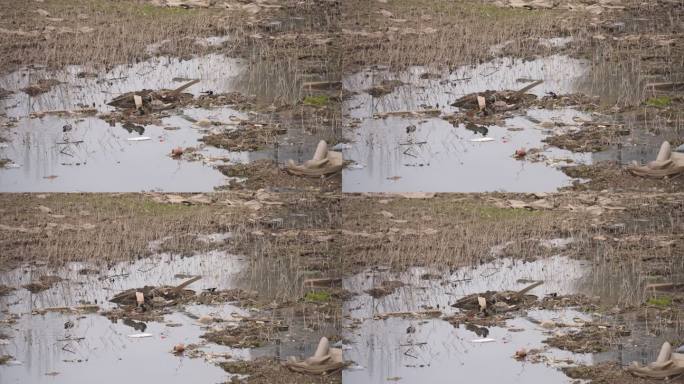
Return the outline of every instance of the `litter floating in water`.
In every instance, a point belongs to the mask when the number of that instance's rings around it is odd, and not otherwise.
[[[352,147],[350,144],[346,143],[339,143],[332,147],[333,150],[339,151],[344,150],[351,149]]]
[[[480,339],[476,339],[470,341],[473,343],[487,343],[494,342],[497,340],[490,338],[484,338]]]
[[[143,338],[152,337],[153,335],[149,333],[139,333],[137,334],[133,334],[127,336],[130,338]]]
[[[476,138],[469,140],[472,142],[487,142],[494,141],[494,139],[489,137],[485,137],[481,138]]]
[[[151,138],[149,137],[143,136],[141,137],[134,137],[126,139],[129,141],[142,141],[151,140]]]

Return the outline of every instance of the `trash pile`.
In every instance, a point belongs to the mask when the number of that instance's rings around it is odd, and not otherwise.
[[[210,93],[202,94],[197,98],[193,104],[195,107],[207,109],[212,107],[230,105],[240,110],[249,110],[255,107],[256,96],[252,95],[245,95],[239,92],[217,93],[212,92]]]
[[[325,140],[321,140],[319,143],[312,159],[307,161],[300,165],[296,164],[293,160],[289,160],[285,170],[292,175],[310,177],[319,177],[326,176],[340,172],[343,166],[342,152],[328,150],[328,146]]]
[[[542,83],[542,80],[538,80],[516,91],[509,90],[497,91],[487,90],[487,91],[468,94],[456,100],[451,106],[459,108],[461,113],[445,116],[446,120],[453,124],[459,124],[464,123],[486,125],[496,125],[501,119],[503,113],[528,107],[538,99],[536,95],[527,93],[528,91]]]
[[[243,318],[236,322],[229,322],[227,326],[219,329],[211,329],[200,337],[210,342],[234,348],[256,348],[261,346],[276,339],[277,332],[284,331],[288,329],[287,325],[282,324],[279,320]],[[213,323],[214,319],[208,319],[205,323]]]
[[[193,98],[193,94],[183,93],[184,90],[198,83],[200,80],[193,80],[173,90],[163,89],[155,91],[146,89],[139,91],[125,93],[115,98],[107,104],[116,108],[124,110],[130,110],[137,111],[141,114],[149,113],[152,111],[156,111],[174,108],[183,102]]]
[[[275,145],[277,142],[277,136],[282,135],[287,133],[287,129],[277,124],[273,124],[245,121],[241,121],[236,127],[232,127],[221,132],[214,132],[207,135],[199,140],[206,144],[231,151],[253,151],[260,150],[269,145]]]
[[[124,124],[136,124],[145,125],[155,123],[160,124],[161,112],[186,105],[194,99],[193,95],[189,93],[184,93],[183,91],[199,82],[199,80],[193,80],[177,88],[169,90],[170,89],[151,90],[145,89],[138,91],[123,93],[106,104],[116,108],[115,112],[102,114],[99,117],[112,125],[118,122]]]
[[[544,282],[538,281],[519,291],[488,291],[483,293],[471,294],[460,299],[455,303],[450,306],[468,311],[477,311],[486,316],[492,313],[502,313],[520,309],[522,305],[529,305],[537,300],[537,296],[526,294]]]
[[[528,102],[537,99],[536,95],[525,93],[542,83],[542,80],[538,80],[517,91],[506,90],[502,91],[495,91],[489,90],[482,92],[469,94],[461,97],[450,105],[468,111],[478,111],[490,114],[516,109]]]
[[[214,0],[152,0],[151,3],[156,6],[179,7],[188,9],[193,8],[207,8],[213,6],[218,1]]]
[[[613,211],[622,211],[627,208],[621,202],[614,198],[602,196],[578,195],[574,199],[567,201],[558,199],[558,195],[552,196],[542,193],[534,193],[529,195],[535,199],[529,202],[513,199],[508,199],[490,198],[488,199],[495,207],[503,209],[551,210],[578,212],[599,216],[605,213]]]
[[[234,302],[241,307],[250,306],[255,306],[257,303],[258,292],[254,291],[247,291],[237,288],[233,289],[223,290],[207,290],[198,294],[196,298],[198,304],[208,305],[213,304],[229,302]]]
[[[195,292],[185,288],[191,284],[201,279],[201,276],[196,276],[176,286],[148,286],[126,290],[114,296],[110,301],[122,307],[125,311],[144,312],[175,305],[182,299],[195,296]]]
[[[575,152],[599,152],[607,149],[619,141],[619,137],[629,135],[631,131],[622,124],[618,124],[601,122],[593,122],[583,121],[577,129],[563,134],[550,136],[542,140],[544,142],[556,147],[569,150]]]
[[[374,97],[380,97],[392,93],[396,87],[403,85],[405,84],[398,80],[382,80],[379,84],[372,87],[366,90],[367,93]]]
[[[630,336],[631,332],[626,329],[624,325],[618,325],[586,322],[577,327],[571,327],[570,329],[559,331],[555,331],[552,336],[542,342],[552,347],[576,353],[598,353],[608,351],[610,346],[609,341],[623,337]],[[566,325],[552,322],[548,322],[549,325],[541,324],[542,328],[552,329],[566,327]]]
[[[444,319],[456,327],[462,323],[489,326],[494,326],[503,324],[509,317],[507,313],[519,310],[528,307],[537,302],[537,296],[528,294],[528,292],[542,284],[542,281],[538,281],[519,291],[490,291],[468,295],[451,304],[452,307],[458,308],[462,311]]]
[[[189,196],[185,196],[170,194],[151,193],[149,194],[154,202],[162,204],[181,204],[190,206],[191,205],[203,205],[212,203],[212,198],[204,194],[193,194]]]

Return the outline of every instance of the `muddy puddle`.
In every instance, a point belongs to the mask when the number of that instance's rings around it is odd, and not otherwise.
[[[286,356],[312,353],[318,336],[312,336],[294,326],[280,336],[282,343],[267,344],[257,348],[243,348],[218,345],[201,338],[206,332],[239,323],[240,319],[263,315],[248,307],[226,302],[205,304],[189,303],[163,311],[162,318],[150,321],[104,316],[106,311],[118,308],[108,300],[126,289],[163,285],[176,286],[194,276],[201,275],[201,279],[190,286],[196,293],[214,290],[222,290],[245,286],[243,275],[246,267],[243,258],[220,251],[212,251],[188,257],[173,256],[163,253],[139,261],[118,263],[108,268],[86,263],[70,263],[56,270],[38,266],[26,266],[0,274],[0,284],[17,288],[0,299],[0,355],[10,355],[14,358],[6,365],[0,366],[0,375],[3,383],[42,383],[143,382],[186,383],[190,381],[217,383],[230,380],[230,376],[216,363],[268,356]],[[45,275],[61,277],[48,289],[33,294],[21,287]],[[225,240],[225,236],[217,234],[201,238],[216,243]],[[182,343],[187,349],[183,355],[172,354],[174,346]],[[81,309],[96,304],[100,312]],[[210,325],[202,320],[203,316],[215,319]],[[70,307],[72,311],[59,311],[58,307]]]
[[[217,55],[209,55],[188,60],[157,58],[132,65],[118,66],[105,73],[91,73],[82,67],[71,67],[59,72],[36,69],[26,69],[12,73],[0,79],[0,87],[14,91],[11,97],[0,101],[0,114],[4,114],[0,135],[4,140],[0,146],[0,157],[11,161],[0,169],[0,192],[71,192],[75,191],[100,192],[172,191],[176,192],[209,191],[230,181],[214,167],[266,158],[282,163],[291,158],[301,163],[317,144],[315,139],[295,128],[279,138],[277,143],[256,151],[229,151],[206,145],[199,141],[203,136],[223,130],[237,129],[237,124],[253,117],[252,113],[225,106],[206,108],[189,107],[170,111],[156,123],[144,125],[106,121],[94,115],[112,112],[114,108],[105,104],[120,94],[145,89],[175,89],[193,79],[201,80],[185,90],[197,97],[208,92],[225,93],[260,90],[253,83],[259,81],[259,76],[246,68],[244,61]],[[52,79],[59,82],[43,93],[31,96],[21,90],[41,79]],[[48,113],[58,111],[86,111],[94,112],[72,115]],[[181,158],[171,157],[173,148],[183,148],[185,153]]]
[[[559,55],[529,61],[504,58],[473,67],[463,67],[451,72],[434,73],[420,66],[401,73],[393,73],[379,68],[369,69],[347,77],[343,84],[353,95],[344,103],[345,125],[345,139],[351,143],[344,151],[345,159],[354,162],[343,173],[343,191],[348,192],[385,192],[408,191],[447,192],[525,191],[550,192],[574,182],[559,169],[564,166],[623,157],[625,162],[647,158],[655,153],[658,139],[650,140],[636,149],[595,153],[578,153],[553,147],[543,142],[548,136],[577,131],[584,122],[592,121],[595,116],[571,107],[548,109],[534,107],[502,114],[502,118],[489,126],[449,121],[449,117],[460,110],[450,105],[464,95],[487,90],[519,90],[537,80],[544,82],[527,91],[539,97],[590,92],[584,79],[590,73],[588,62]],[[527,157],[517,159],[515,155],[520,148],[527,152]]]
[[[450,320],[465,311],[451,306],[468,295],[489,291],[520,290],[539,280],[544,282],[527,293],[542,298],[548,295],[564,295],[577,293],[596,294],[605,283],[591,276],[595,269],[591,264],[559,256],[531,262],[516,261],[506,258],[473,267],[460,268],[451,272],[442,272],[424,268],[413,268],[401,274],[379,269],[358,274],[345,280],[345,288],[358,294],[344,305],[348,320],[345,338],[345,358],[354,362],[343,374],[344,383],[385,383],[389,380],[410,383],[425,381],[450,384],[456,378],[485,383],[573,383],[559,368],[580,364],[593,364],[605,361],[617,361],[626,365],[633,361],[648,362],[653,360],[663,341],[676,332],[671,328],[655,334],[646,324],[635,319],[612,317],[570,306],[550,309],[539,307],[518,310],[501,323],[491,324]],[[632,331],[629,336],[611,340],[607,350],[599,352],[576,353],[548,346],[543,342],[554,335],[573,334],[590,322],[625,324]],[[392,292],[383,296],[371,295],[372,289],[382,285],[383,281],[400,281]],[[521,349],[527,353],[525,358],[515,359]]]

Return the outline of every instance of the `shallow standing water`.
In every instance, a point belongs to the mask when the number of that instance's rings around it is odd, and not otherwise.
[[[111,320],[99,312],[118,307],[109,301],[113,296],[127,289],[161,285],[176,286],[194,276],[202,277],[188,287],[197,293],[207,290],[250,289],[259,284],[251,280],[272,272],[252,269],[243,257],[216,250],[184,256],[158,252],[169,238],[162,238],[149,244],[152,256],[133,261],[119,262],[108,265],[104,262],[71,262],[60,268],[49,268],[43,265],[24,265],[16,269],[0,272],[0,285],[16,288],[0,298],[0,354],[14,357],[5,365],[0,365],[0,382],[5,383],[105,383],[142,382],[187,383],[193,381],[205,383],[224,383],[232,377],[218,366],[218,362],[233,360],[247,360],[264,356],[285,359],[290,356],[311,356],[320,336],[332,333],[327,324],[314,329],[310,320],[293,313],[275,311],[262,311],[228,302],[222,302],[204,305],[195,303],[167,307],[161,319],[153,321],[136,321],[129,319]],[[275,317],[289,328],[273,336],[277,339],[258,348],[233,348],[208,342],[199,337],[210,329],[237,326],[241,318]],[[64,278],[45,291],[33,293],[22,287],[46,275]],[[219,246],[232,238],[231,233],[195,234],[195,240]],[[75,308],[87,304],[96,304],[101,309],[97,312],[59,311],[60,306]],[[186,344],[186,352],[178,357],[172,353],[173,347],[180,343]],[[218,320],[209,325],[197,321],[204,314]],[[150,334],[143,338],[130,337],[142,333]],[[195,343],[198,349],[189,348]]]
[[[530,292],[535,295],[601,292],[605,285],[611,285],[608,272],[594,271],[591,264],[558,256],[543,260],[524,262],[504,259],[474,267],[468,267],[445,273],[423,268],[413,268],[404,273],[394,273],[387,271],[367,271],[344,280],[345,289],[358,294],[345,304],[345,313],[350,317],[346,335],[345,358],[355,363],[343,372],[343,382],[348,383],[385,383],[389,380],[406,383],[453,383],[456,377],[459,382],[502,383],[573,383],[558,368],[573,363],[589,364],[609,360],[617,360],[624,364],[634,361],[649,362],[653,360],[661,343],[673,334],[665,332],[656,336],[649,332],[644,324],[634,323],[628,328],[633,330],[631,337],[612,347],[611,352],[592,354],[576,354],[552,348],[545,349],[541,354],[543,362],[517,361],[514,357],[516,350],[523,348],[527,350],[544,347],[542,341],[556,331],[564,332],[573,327],[548,331],[539,325],[544,319],[580,327],[582,321],[592,320],[593,315],[570,308],[555,310],[529,310],[508,321],[504,327],[455,326],[439,318],[430,319],[389,317],[383,320],[373,318],[386,313],[438,309],[446,315],[458,312],[449,305],[466,295],[491,290],[520,290],[537,279],[545,282]],[[386,280],[399,280],[407,284],[388,296],[374,298],[364,292]],[[429,272],[442,277],[435,279],[423,279],[424,274]],[[594,274],[603,275],[605,279],[595,279]],[[483,339],[494,339],[490,342],[477,342]]]
[[[0,331],[10,336],[0,348],[0,354],[9,354],[15,358],[10,364],[0,367],[0,377],[3,383],[28,383],[156,382],[183,383],[193,378],[201,378],[207,382],[221,382],[228,376],[218,367],[207,363],[201,358],[178,357],[170,353],[177,343],[197,343],[204,332],[195,317],[210,313],[230,320],[232,314],[246,315],[245,311],[229,304],[217,306],[188,305],[185,313],[173,313],[165,316],[163,322],[112,321],[98,313],[86,314],[50,312],[32,315],[33,311],[51,307],[76,306],[85,303],[98,304],[102,309],[115,308],[115,304],[107,302],[113,295],[127,289],[149,285],[177,285],[187,279],[174,276],[178,274],[200,274],[203,278],[189,287],[197,291],[206,288],[228,288],[237,284],[237,277],[242,267],[239,258],[220,252],[210,252],[206,254],[183,258],[163,254],[133,263],[119,263],[110,268],[101,269],[86,263],[71,263],[55,272],[44,268],[26,266],[0,275],[0,283],[18,288],[0,299],[3,323],[12,318],[17,322],[0,326]],[[67,279],[42,292],[34,294],[20,287],[47,272]],[[239,356],[249,357],[249,352],[211,346],[207,350]],[[99,270],[98,274],[78,274],[84,268]],[[146,332],[153,336],[137,339],[128,336]],[[67,328],[67,322],[74,325]]]
[[[508,116],[502,123],[482,129],[470,130],[463,125],[453,126],[442,117],[419,115],[411,117],[391,115],[399,111],[418,111],[437,108],[443,117],[457,110],[449,105],[463,95],[488,90],[521,89],[532,80],[545,80],[542,84],[534,88],[529,92],[541,97],[550,92],[565,94],[577,91],[579,80],[587,74],[588,66],[585,62],[564,56],[556,55],[529,61],[504,58],[473,67],[464,67],[452,72],[431,74],[424,68],[413,68],[397,75],[381,69],[362,71],[345,79],[344,87],[354,94],[343,106],[346,120],[345,137],[351,144],[345,152],[345,158],[356,163],[343,172],[343,191],[349,192],[421,191],[434,192],[536,191],[541,192],[554,191],[573,182],[558,167],[578,162],[591,163],[591,156],[547,147],[541,141],[550,134],[543,123],[562,122],[571,129],[579,121],[592,119],[590,115],[569,108],[557,110],[530,110],[518,116]],[[389,79],[401,81],[404,85],[397,86],[392,93],[377,97],[372,96],[365,91],[373,85]],[[512,156],[518,148],[540,148],[546,161],[537,162],[516,160]]]
[[[291,158],[301,162],[316,144],[315,140],[292,129],[290,134],[279,137],[279,146],[255,152],[232,152],[203,145],[198,140],[214,128],[201,128],[195,123],[202,119],[210,120],[222,128],[232,129],[238,120],[249,120],[251,116],[228,107],[217,107],[209,109],[191,108],[170,112],[159,125],[127,126],[118,123],[111,125],[95,116],[81,116],[63,117],[53,114],[31,117],[33,113],[97,108],[99,114],[114,110],[105,104],[122,93],[147,89],[174,89],[194,78],[201,81],[185,91],[197,96],[202,92],[223,93],[256,89],[253,82],[259,81],[259,74],[252,73],[243,61],[219,55],[209,55],[188,60],[157,58],[136,64],[118,66],[107,72],[85,76],[78,76],[87,69],[80,67],[69,67],[62,71],[50,71],[39,69],[23,69],[0,78],[0,87],[14,91],[11,97],[0,101],[0,122],[8,125],[0,129],[0,136],[7,142],[0,142],[0,157],[12,161],[6,168],[0,168],[0,192],[134,192],[151,190],[181,192],[205,192],[227,183],[228,179],[213,167],[217,165],[249,162],[263,157],[283,162]],[[32,97],[20,91],[29,84],[45,77],[63,82],[45,93]],[[173,159],[170,154],[175,147],[196,147],[199,160]]]
[[[148,285],[177,285],[196,275],[203,277],[189,287],[197,292],[207,289],[228,289],[245,286],[245,263],[242,258],[220,251],[212,251],[183,258],[163,253],[134,262],[120,262],[108,268],[86,263],[69,263],[64,268],[54,269],[28,265],[0,274],[0,283],[17,289],[0,297],[0,355],[10,354],[13,358],[7,365],[0,365],[0,382],[5,383],[102,383],[143,382],[186,383],[190,382],[219,383],[230,381],[230,376],[214,363],[221,361],[269,356],[311,355],[319,335],[299,328],[297,319],[284,319],[292,326],[282,337],[284,342],[253,349],[227,347],[205,342],[200,336],[209,328],[196,320],[204,314],[222,320],[209,327],[229,326],[241,317],[252,317],[251,310],[226,303],[206,305],[190,304],[172,310],[159,321],[111,320],[99,313],[40,311],[52,307],[76,307],[86,303],[99,305],[102,310],[116,308],[108,300],[119,292]],[[34,294],[21,287],[45,274],[57,275],[65,279],[48,290]],[[201,354],[197,358],[189,351],[179,357],[172,353],[174,344],[197,344]],[[197,238],[209,242],[225,241],[224,234]],[[147,332],[150,337],[134,338],[130,336]],[[96,271],[88,274],[78,273],[85,268]]]

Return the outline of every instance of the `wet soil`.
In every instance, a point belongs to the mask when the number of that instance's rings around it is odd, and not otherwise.
[[[618,364],[611,362],[607,362],[589,366],[570,367],[563,369],[567,376],[573,379],[577,379],[586,380],[591,383],[599,384],[606,383],[644,384],[661,382],[660,380],[639,378],[633,376],[622,369]],[[673,383],[682,382],[678,378],[671,379]]]
[[[561,169],[571,177],[586,180],[583,182],[577,182],[567,189],[579,191],[591,190],[596,191],[613,191],[617,192],[628,191],[679,192],[684,186],[684,177],[680,176],[671,178],[666,178],[655,180],[636,177],[628,173],[625,168],[615,162],[607,161],[603,161],[596,164],[565,167]]]
[[[304,382],[315,384],[332,384],[341,382],[341,377],[338,375],[310,376],[292,372],[283,366],[280,362],[269,359],[255,359],[257,360],[247,362],[229,363],[221,364],[221,367],[228,372],[243,375],[250,375],[244,379],[234,379],[230,383],[264,384],[272,382],[275,377],[279,383],[290,384],[298,384]]]
[[[339,191],[341,183],[341,176],[338,174],[327,177],[317,178],[305,178],[291,175],[281,168],[273,161],[264,159],[245,164],[229,165],[219,166],[218,169],[226,176],[240,180],[245,180],[241,183],[238,181],[230,182],[227,188],[232,189],[245,189],[255,190],[268,188],[280,191],[297,190],[315,190],[323,192]]]

